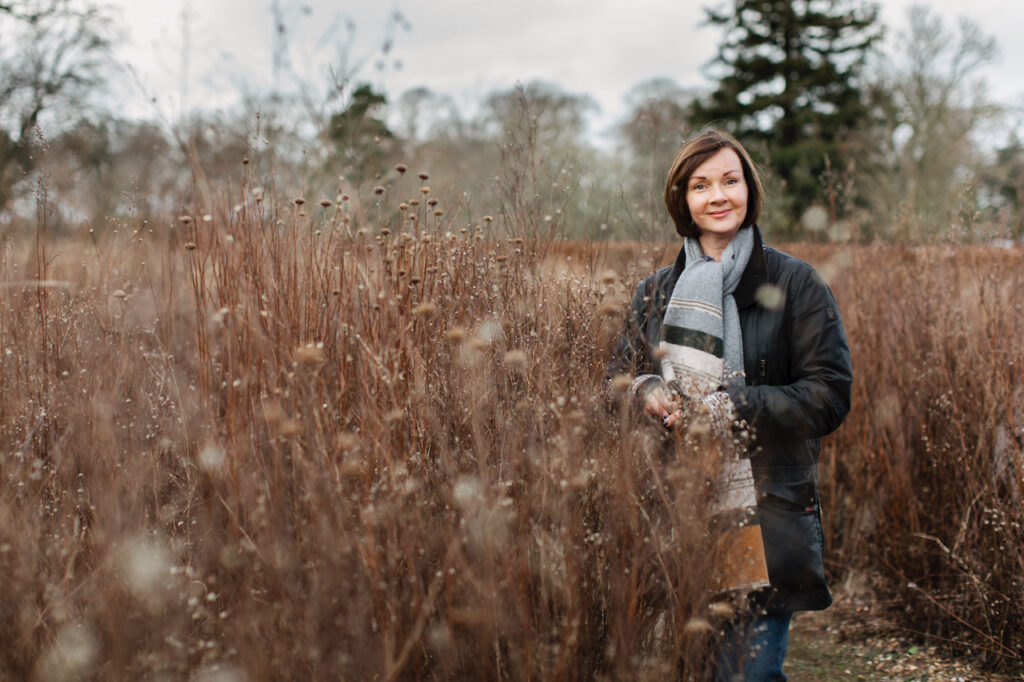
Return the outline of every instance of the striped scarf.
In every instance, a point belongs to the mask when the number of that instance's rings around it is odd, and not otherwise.
[[[676,283],[665,313],[660,344],[663,379],[679,393],[693,400],[707,400],[727,385],[744,382],[742,339],[738,310],[733,294],[750,259],[754,241],[753,228],[740,230],[724,251],[720,263],[708,258],[695,237],[685,239],[686,266]],[[756,512],[756,493],[749,459],[733,445],[730,426],[725,426],[719,434],[723,442],[714,514],[728,530],[722,534],[723,567],[719,575],[719,588],[749,590],[767,586],[767,572],[761,535]],[[726,408],[732,404],[725,398]]]

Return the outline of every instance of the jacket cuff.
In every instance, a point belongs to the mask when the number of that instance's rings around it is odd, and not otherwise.
[[[637,376],[633,381],[630,390],[632,394],[637,400],[642,402],[645,398],[647,393],[651,390],[660,386],[664,386],[664,381],[659,375],[653,374],[645,374]]]

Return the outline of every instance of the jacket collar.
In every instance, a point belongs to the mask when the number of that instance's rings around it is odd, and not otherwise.
[[[758,289],[767,281],[767,270],[764,252],[764,246],[759,227],[755,224],[749,228],[754,230],[754,243],[750,259],[733,294],[738,308],[742,309],[754,303]],[[685,268],[686,261],[685,248],[681,247],[672,270],[671,282],[673,287]]]

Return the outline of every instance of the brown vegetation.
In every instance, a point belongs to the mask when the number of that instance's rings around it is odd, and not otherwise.
[[[1019,666],[1024,656],[1024,529],[1024,497],[1024,309],[1019,298],[1024,282],[1024,254],[1018,249],[932,247],[917,249],[877,248],[845,249],[821,260],[839,299],[852,348],[855,374],[854,411],[823,454],[823,481],[837,571],[865,570],[908,630],[948,645],[955,651],[972,653],[995,666]]]
[[[432,206],[414,178],[404,176],[382,194],[355,202],[275,201],[242,188],[239,196],[200,200],[172,222],[124,224],[101,240],[47,242],[43,228],[35,250],[5,240],[0,261],[0,612],[2,677],[135,679],[164,672],[174,679],[218,670],[227,679],[663,679],[678,669],[695,676],[722,605],[707,604],[710,553],[698,459],[690,445],[667,453],[660,436],[604,400],[604,366],[634,281],[667,254],[663,249],[546,242],[531,224],[461,223],[458,207]],[[825,504],[837,577],[850,569],[867,572],[908,623],[1006,663],[1019,659],[1021,608],[1021,358],[1020,252],[822,248],[807,252],[836,290],[854,350],[857,390],[854,412],[823,453]]]

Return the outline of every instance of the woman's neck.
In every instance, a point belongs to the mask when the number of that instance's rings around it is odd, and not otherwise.
[[[705,255],[720,263],[722,255],[736,233],[726,235],[704,232],[698,236],[698,238]]]

